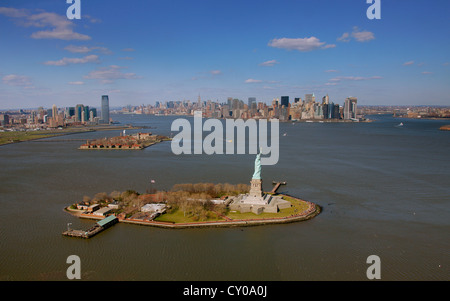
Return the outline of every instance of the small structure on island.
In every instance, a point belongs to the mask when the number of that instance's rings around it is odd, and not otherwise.
[[[166,204],[154,203],[148,203],[150,204],[145,204],[145,205],[141,207],[141,212],[157,213],[161,214],[165,212],[166,210],[167,205]]]
[[[277,213],[280,209],[289,208],[291,205],[291,203],[285,200],[283,200],[281,196],[272,195],[263,192],[262,188],[261,165],[261,152],[257,154],[255,161],[255,169],[251,181],[251,185],[250,190],[248,194],[242,194],[236,197],[230,202],[229,206],[230,210],[234,210],[239,211],[242,213],[247,212],[252,212],[256,214],[259,214],[263,212]]]

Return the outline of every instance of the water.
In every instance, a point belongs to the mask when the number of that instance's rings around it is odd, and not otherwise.
[[[150,180],[155,179],[154,189],[169,189],[176,183],[214,182],[219,183],[249,183],[253,170],[254,155],[173,155],[168,141],[140,151],[82,151],[77,149],[81,141],[49,143],[45,140],[0,146],[0,280],[66,280],[67,257],[73,254],[81,257],[82,279],[87,280],[366,280],[367,256],[374,254],[381,258],[381,276],[383,280],[449,280],[450,164],[448,158],[450,147],[450,133],[438,130],[446,121],[397,119],[387,116],[371,116],[376,122],[344,124],[312,123],[280,123],[280,160],[276,166],[263,166],[264,189],[270,190],[272,180],[288,181],[279,190],[317,203],[323,207],[323,212],[312,220],[292,224],[237,228],[186,229],[178,230],[119,224],[89,240],[69,238],[60,235],[70,222],[72,228],[88,228],[94,221],[78,219],[63,212],[63,207],[100,192],[122,191],[132,189],[143,192],[150,188]],[[126,123],[156,127],[148,131],[170,136],[170,126],[175,117],[115,115],[114,119]],[[121,130],[67,135],[71,139],[88,139],[120,135]]]

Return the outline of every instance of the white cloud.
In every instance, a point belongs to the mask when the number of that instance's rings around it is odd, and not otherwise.
[[[117,65],[111,65],[110,67],[106,68],[102,68],[92,71],[87,75],[83,78],[90,79],[96,79],[100,81],[102,83],[111,83],[119,79],[135,79],[140,78],[134,73],[123,73],[122,70],[126,67],[115,66]]]
[[[333,44],[326,44],[325,42],[321,42],[318,38],[314,37],[310,37],[308,38],[288,38],[274,39],[270,41],[268,45],[272,47],[285,49],[292,50],[297,50],[302,52],[306,52],[318,49],[322,49],[333,48],[337,46]]]
[[[67,84],[74,85],[84,85],[84,82],[80,81],[73,81],[75,82],[70,82]]]
[[[198,73],[194,76],[190,78],[194,81],[199,80],[209,80],[214,79],[218,76],[222,74],[222,71],[220,70],[212,70],[208,71],[203,71]]]
[[[413,65],[414,63],[414,61],[410,61],[403,63],[404,66]]]
[[[0,14],[4,15],[9,17],[18,18],[26,17],[28,14],[27,10],[23,9],[19,9],[6,7],[0,7]]]
[[[339,80],[337,81],[344,80],[360,81],[364,80],[381,79],[383,78],[380,76],[365,77],[353,76],[341,76],[343,77],[338,77],[331,80]]]
[[[89,55],[82,58],[66,58],[66,57],[60,60],[56,61],[48,61],[44,63],[45,65],[58,66],[63,66],[71,64],[82,64],[94,62],[94,63],[98,63],[100,58],[96,55]]]
[[[279,63],[278,61],[274,60],[270,60],[259,64],[259,66],[274,66],[274,65]]]
[[[99,19],[97,19],[89,15],[83,14],[83,18],[87,19],[92,23],[100,23],[103,22]]]
[[[69,45],[64,48],[64,49],[70,52],[75,53],[87,53],[91,51],[92,49],[86,46],[79,46]]]
[[[353,29],[352,36],[354,38],[359,42],[364,42],[369,41],[375,39],[374,35],[372,32],[366,31],[359,31],[358,27],[355,26]]]
[[[19,25],[26,27],[46,28],[47,29],[32,33],[31,37],[35,39],[50,39],[73,40],[90,40],[91,37],[73,31],[74,24],[65,16],[54,13],[40,11],[39,13],[33,14],[27,10],[3,7],[0,7],[0,14],[17,19]]]
[[[245,83],[259,83],[264,82],[262,80],[252,79],[251,78],[246,80],[245,79]]]
[[[378,76],[367,77],[353,76],[338,76],[340,77],[331,78],[329,81],[328,85],[335,85],[339,82],[344,81],[361,81],[372,80],[381,79],[384,77]]]
[[[324,46],[323,45],[322,49],[334,48],[337,46],[334,44],[328,44]]]
[[[31,80],[29,77],[21,75],[11,74],[3,77],[2,80],[5,84],[12,86],[31,86],[32,84]]]
[[[61,28],[57,29],[56,29],[45,31],[39,31],[32,34],[31,37],[35,39],[52,39],[71,40],[88,40],[92,39],[89,36],[73,32],[71,29]]]
[[[427,71],[423,71],[422,74],[427,75],[431,74],[434,72]]]
[[[331,69],[329,69],[331,70],[326,70],[323,72],[332,73],[338,72],[338,70]]]
[[[358,27],[354,25],[353,30],[351,34],[347,32],[346,32],[336,39],[341,42],[349,42],[351,39],[351,37],[355,39],[356,41],[360,42],[364,42],[369,41],[375,39],[375,37],[373,33],[369,31],[360,31]]]
[[[86,53],[94,51],[96,51],[100,52],[104,54],[110,54],[111,52],[108,48],[104,47],[94,46],[96,47],[79,46],[69,45],[64,48],[64,49],[70,52],[75,53]]]
[[[348,42],[350,41],[350,37],[348,36],[350,36],[348,32],[346,32],[340,37],[336,39],[339,41],[344,42]]]

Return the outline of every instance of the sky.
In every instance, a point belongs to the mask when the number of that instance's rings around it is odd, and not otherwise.
[[[80,0],[80,19],[69,19],[66,13],[71,5],[64,0],[0,0],[0,109],[50,107],[55,103],[59,108],[81,104],[100,107],[102,94],[109,95],[111,107],[153,104],[157,101],[208,100],[225,102],[228,97],[238,98],[246,102],[249,97],[256,97],[258,101],[269,103],[275,98],[288,95],[292,103],[296,97],[303,97],[313,92],[317,100],[328,94],[332,102],[342,104],[347,96],[358,97],[358,105],[450,105],[450,0],[380,0],[380,19],[368,19],[367,11],[371,5],[364,0],[299,0],[293,1],[251,0],[157,0]]]

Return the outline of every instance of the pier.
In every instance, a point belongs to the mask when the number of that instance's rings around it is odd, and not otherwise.
[[[87,239],[92,237],[110,227],[114,225],[118,222],[118,218],[113,215],[111,215],[99,221],[93,226],[87,230],[80,230],[68,229],[68,230],[61,233],[65,236],[74,237],[85,238]]]
[[[277,182],[273,181],[274,186],[275,185],[271,192],[269,193],[274,194],[275,194],[277,190],[278,190],[281,185],[286,185],[286,184],[285,180],[284,182]]]

